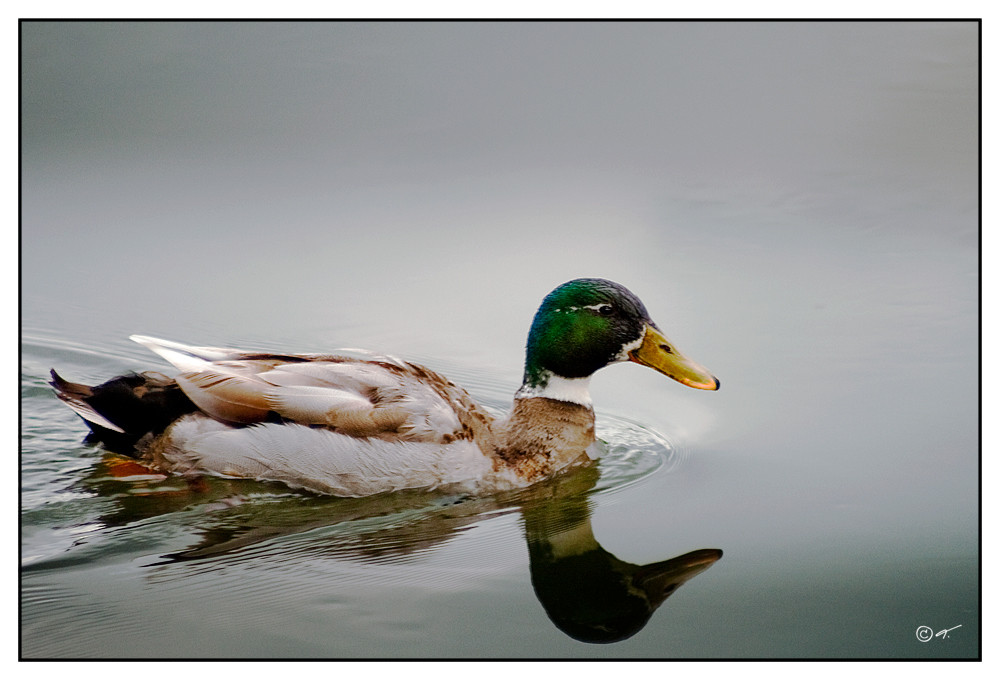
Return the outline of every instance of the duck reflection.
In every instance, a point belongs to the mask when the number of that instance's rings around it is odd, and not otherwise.
[[[261,499],[263,485],[237,480],[205,479],[187,486],[174,478],[166,488],[157,480],[138,479],[138,493],[121,494],[121,482],[98,474],[89,483],[106,493],[118,487],[119,510],[102,518],[106,527],[127,525],[142,517],[196,507],[203,511],[198,543],[188,549],[164,556],[151,567],[185,562],[193,569],[203,560],[205,569],[219,568],[214,558],[225,556],[227,560],[258,559],[272,553],[293,551],[311,558],[347,559],[368,562],[403,561],[433,550],[486,518],[520,511],[528,550],[531,582],[538,601],[557,628],[574,639],[589,643],[609,643],[624,640],[638,633],[671,593],[721,559],[721,549],[702,549],[643,566],[621,560],[603,548],[593,534],[591,524],[592,500],[600,473],[599,466],[586,466],[520,492],[488,498],[468,498],[421,492],[403,492],[356,499],[280,494]],[[294,540],[293,546],[274,540]]]
[[[571,638],[590,643],[610,643],[627,639],[641,630],[658,607],[683,584],[704,571],[722,557],[722,551],[717,549],[696,550],[665,561],[642,565],[625,562],[603,548],[594,537],[590,519],[591,513],[589,494],[565,493],[524,509],[523,516],[530,561],[531,581],[538,599],[554,624]],[[573,482],[585,479],[590,475],[580,474]]]

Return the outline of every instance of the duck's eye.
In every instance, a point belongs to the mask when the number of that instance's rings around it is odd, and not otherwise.
[[[604,316],[611,316],[614,312],[614,307],[609,304],[601,304],[597,309],[598,313]]]

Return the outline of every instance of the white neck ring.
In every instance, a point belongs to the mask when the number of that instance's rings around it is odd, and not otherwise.
[[[524,385],[519,389],[515,396],[521,398],[541,397],[578,404],[592,409],[592,403],[589,391],[591,377],[577,378],[564,378],[550,373],[541,380],[543,385],[530,386]]]

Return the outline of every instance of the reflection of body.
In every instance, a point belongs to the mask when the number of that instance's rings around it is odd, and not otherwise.
[[[240,493],[254,495],[254,484],[240,480],[212,480],[194,496],[179,487],[170,492],[154,492],[142,497],[120,492],[121,482],[113,482],[101,473],[90,484],[114,499],[119,511],[102,519],[106,525],[135,524],[138,517],[189,509],[192,497],[204,501],[199,544],[165,557],[168,562],[205,563],[206,568],[219,569],[226,556],[250,550],[275,551],[291,551],[298,559],[379,562],[388,558],[398,562],[424,555],[489,517],[521,511],[528,550],[530,575],[536,596],[551,621],[566,634],[585,643],[617,642],[636,634],[673,590],[709,567],[722,556],[721,550],[698,550],[669,560],[641,566],[622,561],[601,547],[591,530],[591,495],[600,475],[600,465],[583,467],[526,489],[493,496],[463,499],[413,491],[350,499],[292,494],[278,501],[240,503]]]
[[[183,345],[141,336],[134,337],[182,370],[175,379],[153,374],[124,376],[94,388],[67,382],[53,373],[52,383],[60,397],[88,422],[96,436],[122,452],[137,453],[158,470],[192,475],[205,474],[274,481],[326,494],[359,496],[410,488],[447,488],[464,492],[485,493],[526,486],[585,459],[584,452],[594,441],[594,415],[587,387],[592,373],[612,363],[629,360],[647,365],[691,387],[714,390],[720,383],[703,368],[687,359],[661,334],[639,299],[619,284],[599,279],[577,279],[559,287],[546,297],[533,320],[527,343],[524,378],[507,421],[495,421],[465,391],[428,369],[388,357],[361,359],[327,355],[276,355]]]

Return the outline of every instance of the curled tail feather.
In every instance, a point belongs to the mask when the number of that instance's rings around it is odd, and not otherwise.
[[[87,423],[91,430],[89,439],[104,442],[111,450],[133,455],[136,443],[149,433],[158,434],[178,418],[197,409],[182,392],[174,380],[153,372],[140,374],[130,373],[93,387],[67,381],[52,369],[50,384],[58,397]]]

